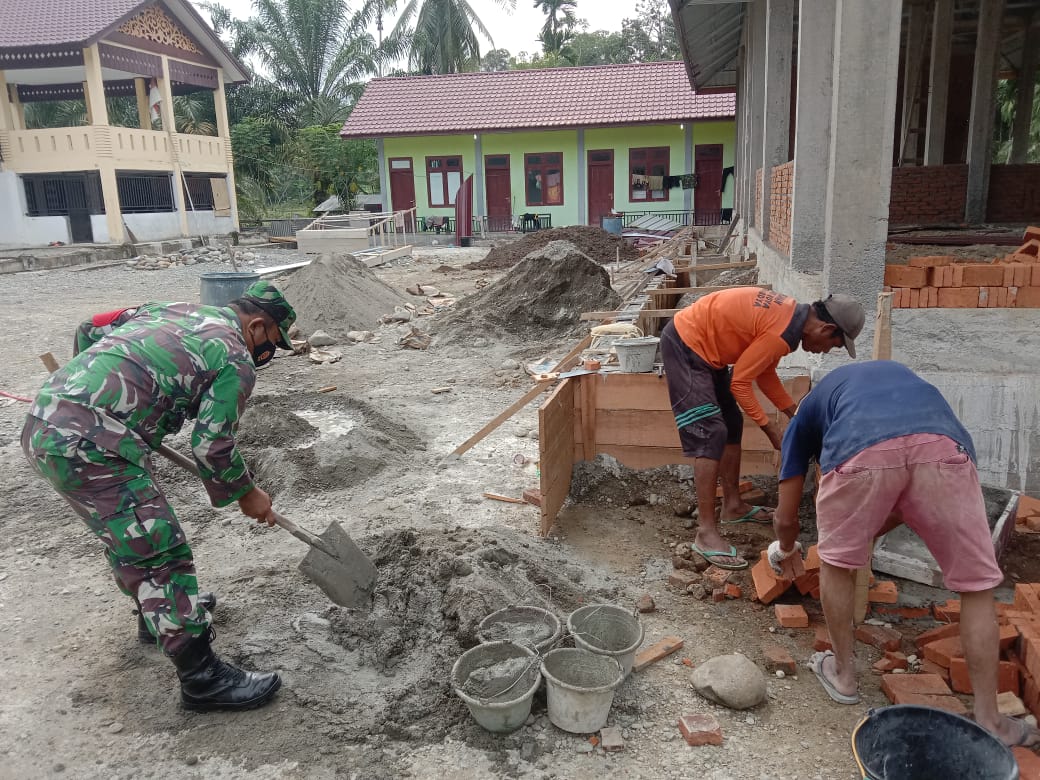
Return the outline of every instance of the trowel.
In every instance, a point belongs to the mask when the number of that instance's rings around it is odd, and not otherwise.
[[[288,531],[291,535],[309,545],[310,549],[298,567],[301,573],[315,584],[337,605],[350,608],[370,606],[372,600],[377,573],[376,567],[355,544],[339,523],[333,521],[319,537],[276,512],[272,512],[276,524]],[[157,451],[172,462],[198,476],[196,464],[190,459],[166,445],[160,445]]]

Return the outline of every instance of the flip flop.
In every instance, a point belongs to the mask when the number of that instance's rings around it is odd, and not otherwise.
[[[812,655],[810,659],[809,667],[814,673],[825,691],[830,697],[834,701],[840,704],[849,705],[859,704],[860,700],[858,692],[852,695],[844,694],[838,691],[830,680],[826,676],[823,671],[823,663],[826,658],[835,656],[833,651],[828,650],[821,652],[817,652]]]
[[[1040,742],[1034,742],[1030,744],[1031,740],[1036,738],[1038,732],[1023,719],[1012,719],[1017,721],[1020,725],[1020,732],[1019,736],[1014,743],[1007,746],[1010,747],[1024,747],[1034,751],[1040,746]]]
[[[729,520],[721,520],[719,524],[728,525],[732,525],[746,523],[752,523],[762,525],[772,525],[773,521],[772,518],[763,519],[759,519],[755,517],[759,512],[765,511],[769,511],[772,507],[752,506],[751,510],[741,517]]]
[[[709,563],[721,569],[736,571],[747,569],[750,564],[738,554],[735,546],[730,545],[729,551],[718,551],[702,550],[694,543],[690,543],[691,550],[701,556]],[[713,559],[719,557],[728,557],[737,558],[741,561],[739,564],[718,562]]]

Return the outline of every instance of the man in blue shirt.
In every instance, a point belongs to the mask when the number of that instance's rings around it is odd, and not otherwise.
[[[829,696],[839,703],[856,704],[859,700],[854,660],[854,625],[855,570],[869,564],[874,538],[904,522],[921,537],[942,569],[946,587],[961,594],[960,636],[975,696],[974,719],[1008,745],[1040,746],[1040,731],[1024,722],[1002,716],[997,709],[998,626],[992,590],[1004,580],[996,561],[976,467],[973,441],[938,390],[903,365],[885,360],[846,365],[831,372],[803,399],[783,439],[778,506],[773,517],[777,540],[770,545],[769,558],[774,567],[791,554],[800,554],[798,510],[811,458],[820,464],[821,477],[816,500],[822,604],[834,651],[814,654],[811,667]]]

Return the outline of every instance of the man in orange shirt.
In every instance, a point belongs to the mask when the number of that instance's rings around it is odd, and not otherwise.
[[[673,409],[684,455],[694,458],[694,475],[699,519],[693,550],[721,569],[744,569],[749,565],[719,533],[714,510],[717,483],[721,477],[723,493],[721,516],[722,524],[749,522],[772,524],[772,514],[768,508],[750,506],[741,500],[738,489],[743,425],[741,409],[758,424],[778,451],[782,442],[778,426],[770,421],[754,394],[752,384],[756,383],[767,398],[790,418],[797,408],[775,372],[780,359],[801,346],[806,352],[825,353],[843,345],[854,359],[854,339],[861,333],[865,320],[864,308],[848,295],[834,295],[812,304],[800,304],[789,296],[755,287],[744,287],[710,293],[678,313],[662,332],[661,349]]]

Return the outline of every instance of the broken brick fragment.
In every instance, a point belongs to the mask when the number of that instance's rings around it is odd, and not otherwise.
[[[722,733],[718,722],[712,714],[683,714],[679,720],[679,728],[685,740],[689,746],[715,745],[722,745]]]
[[[877,626],[866,624],[860,624],[855,631],[855,637],[860,641],[875,647],[881,651],[899,650],[901,645],[901,634],[893,629],[882,626]]]
[[[774,607],[777,620],[782,627],[789,628],[807,628],[809,625],[809,620],[804,608],[799,604],[792,605],[782,604],[776,604]]]

